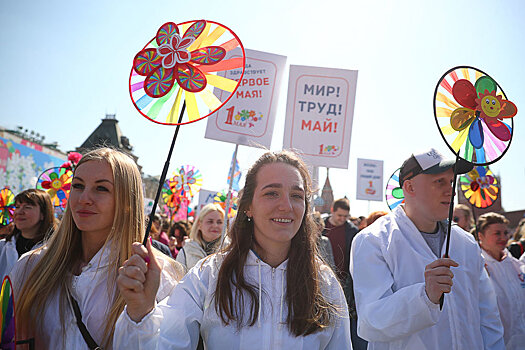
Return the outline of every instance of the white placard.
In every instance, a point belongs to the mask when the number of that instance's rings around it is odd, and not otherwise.
[[[291,65],[289,78],[287,108],[284,133],[283,148],[291,148],[300,151],[304,159],[312,165],[348,169],[350,145],[358,71],[350,70]]]
[[[270,149],[274,125],[275,114],[282,76],[286,61],[286,57],[269,53],[246,49],[246,68],[240,85],[232,98],[220,109],[215,113],[208,117],[205,137],[211,139],[249,146],[263,146]],[[227,71],[226,77],[238,81],[241,73],[240,69]],[[240,57],[240,50],[232,50],[228,57]],[[222,100],[221,94],[228,93],[219,89],[215,89],[214,93]]]
[[[196,214],[195,218],[199,214],[201,209],[206,205],[215,202],[214,198],[218,191],[213,191],[201,189],[199,192],[199,201],[197,207]]]
[[[383,161],[381,160],[357,159],[357,181],[356,200],[383,201]]]

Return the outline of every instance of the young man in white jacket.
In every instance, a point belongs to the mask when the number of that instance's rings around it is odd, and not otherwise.
[[[386,349],[504,349],[503,330],[496,303],[495,293],[486,273],[480,249],[473,237],[456,226],[452,226],[450,241],[450,258],[442,258],[447,227],[446,222],[453,189],[451,185],[454,177],[454,160],[446,160],[434,148],[425,152],[414,154],[405,161],[400,171],[400,182],[405,198],[405,204],[399,206],[390,214],[379,219],[355,237],[352,245],[350,269],[354,282],[359,336],[369,341],[369,350]],[[456,168],[459,175],[472,169],[472,165],[459,162]],[[446,293],[442,311],[438,302],[442,294]]]

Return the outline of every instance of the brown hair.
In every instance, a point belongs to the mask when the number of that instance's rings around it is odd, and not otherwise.
[[[489,212],[479,216],[476,227],[479,234],[480,233],[484,233],[485,230],[489,225],[497,223],[508,225],[509,221],[502,215],[498,213],[493,212]]]
[[[369,214],[369,215],[366,219],[367,226],[369,226],[373,223],[379,218],[388,214],[387,212],[383,211],[375,211]]]
[[[346,198],[340,198],[342,199],[338,199],[333,202],[332,207],[333,212],[337,211],[338,208],[345,210],[350,211],[350,204],[348,199]]]
[[[286,285],[291,287],[286,289],[286,300],[288,307],[287,325],[291,333],[297,336],[305,336],[321,330],[329,326],[332,322],[336,308],[325,299],[321,292],[320,260],[316,259],[317,255],[316,234],[317,229],[310,214],[311,208],[311,179],[305,164],[293,153],[286,151],[276,153],[268,152],[261,156],[250,169],[246,176],[246,182],[239,201],[238,213],[228,234],[231,241],[229,245],[224,249],[225,257],[219,271],[216,289],[214,296],[216,310],[224,324],[235,321],[239,328],[245,325],[253,326],[258,318],[259,302],[255,287],[247,282],[244,275],[244,267],[250,248],[257,243],[254,238],[254,227],[253,220],[248,221],[246,213],[252,202],[257,183],[256,178],[258,172],[264,165],[278,163],[289,164],[298,170],[304,182],[305,194],[305,212],[300,228],[291,241],[286,274]],[[249,318],[245,320],[244,297],[247,293],[250,303]]]
[[[512,237],[514,241],[518,241],[523,238],[525,238],[525,218],[524,218],[520,220]]]
[[[38,206],[43,217],[39,224],[39,227],[37,231],[37,237],[35,237],[36,242],[43,240],[45,236],[52,233],[55,229],[54,208],[50,197],[48,193],[42,190],[36,189],[28,189],[21,192],[15,196],[15,204],[23,203]],[[10,241],[12,237],[21,233],[21,231],[15,226],[11,233],[6,237],[6,241]]]
[[[474,227],[475,225],[475,221],[473,213],[471,208],[468,206],[464,204],[459,204],[455,205],[454,209],[463,212],[463,213],[467,219],[471,227]]]

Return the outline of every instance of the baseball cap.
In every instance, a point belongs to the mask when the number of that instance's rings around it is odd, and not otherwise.
[[[456,159],[446,159],[440,152],[433,148],[432,148],[423,152],[412,154],[409,158],[404,161],[400,171],[399,181],[401,188],[405,180],[408,180],[420,174],[436,174],[444,172],[453,167],[456,163]],[[473,170],[473,164],[460,158],[456,169],[458,174],[463,174]]]

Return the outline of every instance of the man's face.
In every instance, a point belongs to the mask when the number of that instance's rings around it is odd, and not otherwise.
[[[454,177],[453,169],[451,168],[444,172],[437,174],[420,174],[409,180],[413,190],[411,194],[412,198],[411,203],[416,212],[425,220],[436,222],[446,219],[448,215],[451,197],[453,192],[452,185]]]
[[[340,226],[344,224],[346,220],[350,218],[349,210],[345,210],[341,208],[337,208],[336,212],[332,210],[332,218],[331,220],[335,227],[336,226]]]

